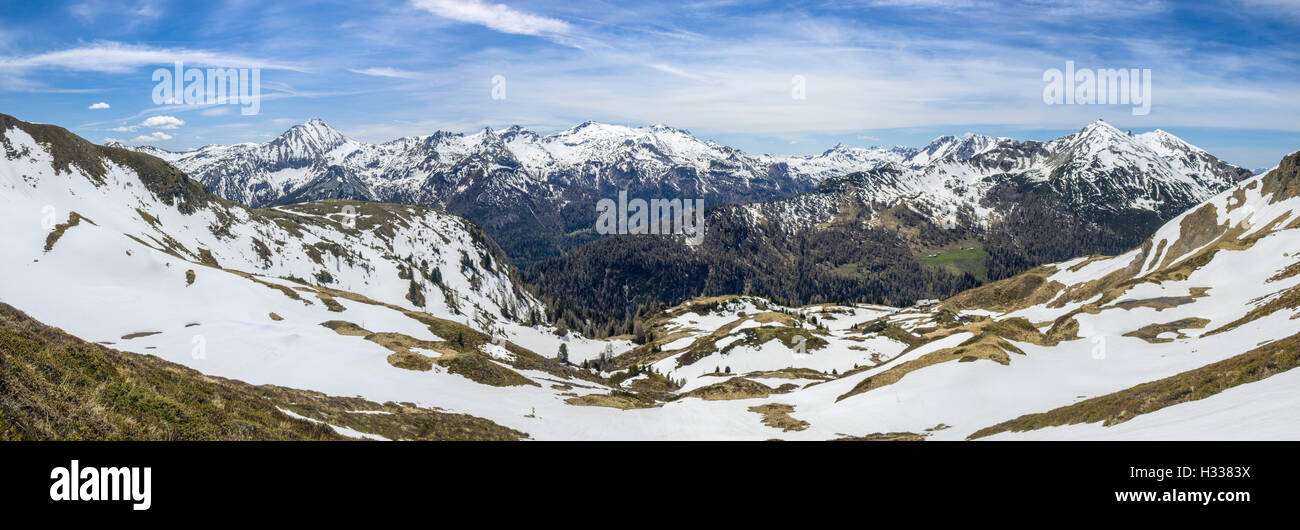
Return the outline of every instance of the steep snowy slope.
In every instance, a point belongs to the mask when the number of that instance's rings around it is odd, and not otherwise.
[[[14,226],[50,226],[55,232],[36,256],[23,246],[25,237],[46,240],[47,235],[23,229],[4,241],[18,253],[33,258],[23,275],[40,274],[57,268],[38,265],[58,260],[56,246],[65,235],[73,240],[85,232],[115,234],[126,240],[210,267],[245,272],[264,277],[310,281],[345,291],[365,292],[376,299],[448,314],[484,315],[484,322],[526,318],[538,305],[513,282],[509,266],[501,262],[501,254],[468,222],[446,214],[417,207],[335,201],[268,210],[251,210],[215,197],[181,173],[155,159],[107,147],[98,153],[75,137],[52,128],[33,126],[41,141],[6,116],[6,195],[14,216],[33,217],[38,224],[15,222]],[[427,306],[409,301],[412,282],[422,291],[437,288],[431,281],[417,277],[407,282],[412,267],[436,273],[455,296],[430,295]]]
[[[458,400],[479,401],[478,388],[527,387],[514,393],[550,395],[539,381],[592,378],[550,359],[563,343],[576,359],[606,346],[574,336],[559,338],[538,322],[541,305],[521,288],[503,255],[472,223],[443,213],[411,206],[335,201],[256,211],[219,199],[159,159],[119,149],[94,146],[58,127],[30,124],[0,115],[0,196],[6,229],[0,241],[0,300],[84,339],[135,353],[152,353],[208,373],[257,384],[272,383],[348,396],[369,395],[380,401],[416,402],[430,406],[445,392]],[[402,390],[423,389],[402,399]],[[528,410],[517,402],[511,412]]]

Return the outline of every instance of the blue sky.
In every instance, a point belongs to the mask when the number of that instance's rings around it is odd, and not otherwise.
[[[1054,139],[1098,118],[1139,132],[1161,127],[1244,167],[1271,166],[1300,143],[1300,0],[1225,0],[1221,1],[1105,0],[1074,2],[975,0],[878,0],[800,3],[705,0],[682,2],[578,2],[409,0],[364,2],[243,0],[194,2],[77,0],[68,2],[0,0],[0,111],[27,120],[60,124],[95,142],[110,138],[180,150],[205,144],[265,140],[310,117],[320,117],[353,138],[373,142],[443,130],[462,132],[519,124],[545,134],[589,120],[635,125],[665,123],[755,153],[817,153],[838,142],[853,145],[922,145],[935,136],[969,131],[1030,139]],[[258,115],[245,116],[233,105],[155,105],[153,72],[180,60],[195,68],[260,68],[262,101]],[[1149,115],[1132,116],[1132,105],[1049,105],[1043,102],[1044,70],[1064,68],[1067,60],[1082,68],[1138,68],[1152,71],[1152,103]],[[492,98],[495,76],[505,80],[505,99]],[[805,99],[792,98],[794,76],[802,77]]]

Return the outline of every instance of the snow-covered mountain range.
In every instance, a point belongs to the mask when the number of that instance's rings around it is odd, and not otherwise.
[[[374,144],[352,141],[319,119],[313,119],[264,144],[211,145],[185,152],[170,152],[146,146],[134,148],[163,158],[194,175],[221,196],[255,207],[275,205],[310,196],[351,193],[350,199],[425,201],[444,206],[455,201],[454,195],[471,188],[492,185],[530,192],[540,190],[559,197],[569,188],[652,187],[710,196],[714,200],[765,199],[809,189],[825,177],[841,173],[845,167],[875,166],[883,160],[902,160],[892,151],[836,148],[819,157],[754,157],[732,148],[696,138],[686,131],[660,125],[640,128],[587,122],[559,133],[543,136],[518,126],[497,130],[487,128],[471,134],[444,132]],[[320,193],[312,188],[354,178],[361,187]],[[337,180],[320,180],[331,175]]]
[[[1128,212],[1149,212],[1164,220],[1250,176],[1251,172],[1227,163],[1161,129],[1133,136],[1099,120],[1068,136],[1049,142],[1024,141],[968,134],[961,137],[945,137],[899,161],[891,161],[825,180],[818,193],[809,193],[784,202],[746,205],[754,214],[783,220],[784,225],[799,227],[828,222],[839,213],[839,206],[847,193],[862,203],[890,207],[905,202],[937,224],[946,225],[986,226],[1017,205],[1000,199],[998,191],[1008,189],[1035,189],[1059,197],[1071,211],[1092,216],[1121,216]]]
[[[555,134],[541,135],[517,126],[468,134],[442,132],[372,145],[354,141],[316,118],[262,144],[214,145],[179,153],[148,147],[133,148],[170,161],[221,196],[255,208],[329,198],[380,201],[438,207],[467,217],[483,226],[521,266],[559,255],[574,245],[564,235],[588,230],[594,225],[596,201],[626,190],[632,197],[703,198],[708,205],[782,199],[806,192],[829,180],[857,173],[866,200],[887,204],[916,200],[939,222],[986,223],[996,206],[990,204],[989,191],[1002,182],[1045,183],[1077,209],[1111,213],[1134,209],[1159,212],[1164,219],[1251,174],[1162,131],[1130,136],[1099,120],[1072,135],[1047,143],[969,134],[939,137],[923,148],[863,148],[838,145],[817,156],[751,155],[667,126],[631,127],[588,122]]]
[[[278,406],[349,437],[407,437],[416,431],[375,427],[369,415],[396,415],[419,409],[471,415],[535,439],[966,439],[970,438],[1293,439],[1300,434],[1295,366],[1300,365],[1300,255],[1300,152],[1289,156],[1276,169],[1235,184],[1169,220],[1135,248],[1113,257],[1087,256],[1045,266],[958,294],[936,305],[907,308],[853,304],[781,305],[759,297],[734,295],[693,300],[647,315],[639,332],[646,342],[590,340],[529,318],[538,307],[488,238],[458,217],[414,206],[329,200],[255,211],[219,198],[160,160],[131,151],[92,145],[64,130],[0,116],[0,220],[6,228],[0,243],[0,301],[76,336],[134,354],[150,354],[216,376],[364,398],[326,411],[288,400]]]
[[[815,189],[787,199],[716,206],[706,213],[704,237],[695,243],[684,238],[605,238],[528,268],[529,280],[594,310],[617,315],[628,307],[678,304],[692,297],[738,293],[757,294],[794,304],[833,300],[899,304],[918,299],[948,296],[987,281],[1005,278],[1039,265],[1090,254],[1121,252],[1147,239],[1162,223],[1250,175],[1162,131],[1130,136],[1099,120],[1068,136],[1045,143],[973,135],[939,138],[924,150],[889,150],[896,159],[866,170],[827,178]]]
[[[710,204],[786,197],[813,188],[819,179],[770,158],[752,157],[734,149],[695,138],[685,131],[662,126],[636,128],[587,122],[566,131],[546,136],[518,127],[465,134],[442,132],[371,145],[349,139],[316,118],[266,143],[213,146],[176,153],[145,147],[138,149],[173,163],[223,197],[257,208],[327,198],[381,201],[438,207],[468,217],[483,226],[522,264],[560,254],[565,244],[555,238],[593,226],[596,200],[627,190],[635,196],[704,198]]]

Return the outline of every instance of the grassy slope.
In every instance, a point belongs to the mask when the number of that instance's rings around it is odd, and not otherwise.
[[[389,403],[379,404],[356,398],[341,398],[313,392],[270,386],[257,387],[238,381],[206,376],[196,371],[152,356],[122,352],[87,342],[36,321],[11,306],[0,304],[0,440],[344,440],[325,424],[289,417],[280,408],[330,423],[395,439],[519,439],[527,435],[479,418]],[[383,410],[392,414],[348,414],[355,410]]]

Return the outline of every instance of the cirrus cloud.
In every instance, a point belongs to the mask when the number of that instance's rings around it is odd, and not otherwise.
[[[350,72],[369,76],[380,77],[398,78],[403,79],[420,79],[426,76],[422,73],[409,71],[388,67],[374,67],[362,69],[349,69]]]
[[[412,5],[438,16],[462,22],[477,24],[505,33],[529,35],[562,34],[569,32],[571,27],[567,22],[557,19],[518,11],[503,4],[488,4],[478,0],[413,0]]]
[[[139,67],[165,65],[181,62],[193,66],[256,68],[305,72],[303,68],[286,63],[219,52],[182,48],[162,48],[113,42],[99,42],[90,45],[25,56],[0,57],[0,70],[21,70],[41,68],[58,68],[77,71],[110,72],[125,72]]]

